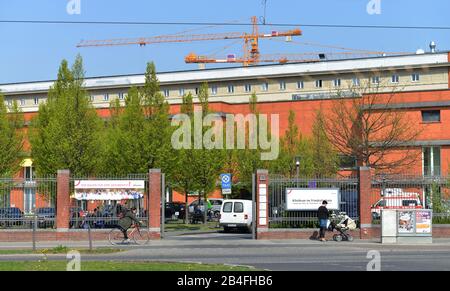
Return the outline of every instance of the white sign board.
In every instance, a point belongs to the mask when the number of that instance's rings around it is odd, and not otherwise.
[[[317,210],[321,206],[323,201],[326,200],[328,204],[327,205],[327,209],[332,210],[339,210],[339,203],[340,199],[339,194],[339,189],[322,189],[318,188],[300,189],[286,188],[286,210],[297,210],[301,211],[312,210]]]
[[[145,182],[144,180],[76,180],[74,183],[75,192],[73,197],[78,200],[129,200],[140,199],[144,196]]]
[[[222,189],[222,194],[231,194],[232,193],[231,189]]]
[[[145,189],[145,180],[75,180],[74,183],[75,189]]]

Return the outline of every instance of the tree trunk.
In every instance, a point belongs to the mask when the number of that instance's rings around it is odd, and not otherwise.
[[[207,196],[205,192],[203,196],[204,200],[204,221],[205,225],[207,221],[208,207],[207,200]]]
[[[188,193],[186,190],[185,195],[185,211],[184,220],[184,224],[187,224],[189,221],[189,212],[188,197]]]

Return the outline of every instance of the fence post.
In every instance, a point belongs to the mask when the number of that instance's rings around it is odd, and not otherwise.
[[[58,170],[57,175],[57,199],[56,204],[57,202],[56,213],[56,226],[58,232],[64,232],[68,231],[69,227],[70,205],[70,170]]]
[[[32,241],[32,245],[33,251],[36,251],[36,234],[37,222],[37,218],[36,207],[33,212],[34,212],[33,219],[33,226]]]
[[[256,175],[254,172],[252,175],[252,216],[252,239],[256,239],[256,198]]]
[[[89,246],[89,250],[92,251],[92,243],[91,228],[89,223],[88,226],[89,224],[88,228],[88,232]]]
[[[371,204],[371,200],[372,180],[371,171],[370,167],[359,167],[358,171],[359,199],[360,224],[360,239],[368,238],[371,236],[372,228]]]
[[[161,169],[149,169],[149,186],[148,209],[148,225],[150,234],[155,238],[161,238],[161,209],[165,209],[161,207]]]
[[[165,218],[166,220],[165,213],[166,196],[165,187],[165,175],[163,172],[161,175],[161,201],[161,218],[160,237],[162,238],[164,237],[165,225]]]
[[[268,202],[269,196],[269,179],[268,174],[269,174],[268,170],[258,169],[256,173],[256,214],[255,212],[256,220],[256,239],[262,238],[263,234],[268,232],[269,216]]]

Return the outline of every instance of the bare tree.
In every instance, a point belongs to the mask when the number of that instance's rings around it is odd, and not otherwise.
[[[403,169],[416,162],[419,157],[420,152],[412,146],[412,142],[416,140],[421,132],[416,125],[409,120],[404,111],[395,106],[395,98],[402,89],[395,86],[387,86],[379,82],[374,82],[370,80],[357,86],[351,85],[345,90],[339,90],[333,94],[337,98],[333,103],[331,112],[325,117],[325,130],[330,141],[342,155],[355,157],[361,166],[369,166],[377,170],[393,172]]]

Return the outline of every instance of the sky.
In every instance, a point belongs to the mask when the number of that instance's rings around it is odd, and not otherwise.
[[[142,37],[183,32],[187,34],[233,32],[251,32],[249,26],[215,27],[169,25],[103,25],[81,24],[40,24],[0,23],[0,84],[49,80],[55,79],[59,65],[64,58],[71,63],[78,53],[82,55],[87,77],[144,73],[146,62],[154,61],[159,72],[198,69],[197,64],[184,64],[184,57],[191,52],[208,55],[216,53],[219,58],[231,53],[242,56],[242,43],[228,40],[184,43],[174,43],[140,46],[81,48],[75,47],[81,40]],[[77,21],[197,22],[249,22],[252,15],[260,17],[264,14],[262,0],[194,0],[186,1],[166,0],[162,1],[152,0],[0,0],[0,20],[52,20]],[[323,24],[417,26],[449,26],[450,1],[445,0],[283,0],[266,0],[266,23]],[[361,29],[305,27],[298,26],[304,32],[291,43],[285,43],[282,39],[260,40],[260,49],[263,54],[281,53],[330,52],[329,48],[301,45],[304,42],[375,51],[400,52],[414,52],[419,48],[427,50],[431,40],[436,41],[438,50],[450,50],[450,30]],[[67,5],[72,1],[80,1],[80,13],[68,14]],[[289,30],[295,27],[272,27],[268,25],[259,27],[261,32]],[[368,13],[367,6],[370,1],[380,2],[379,10]]]

